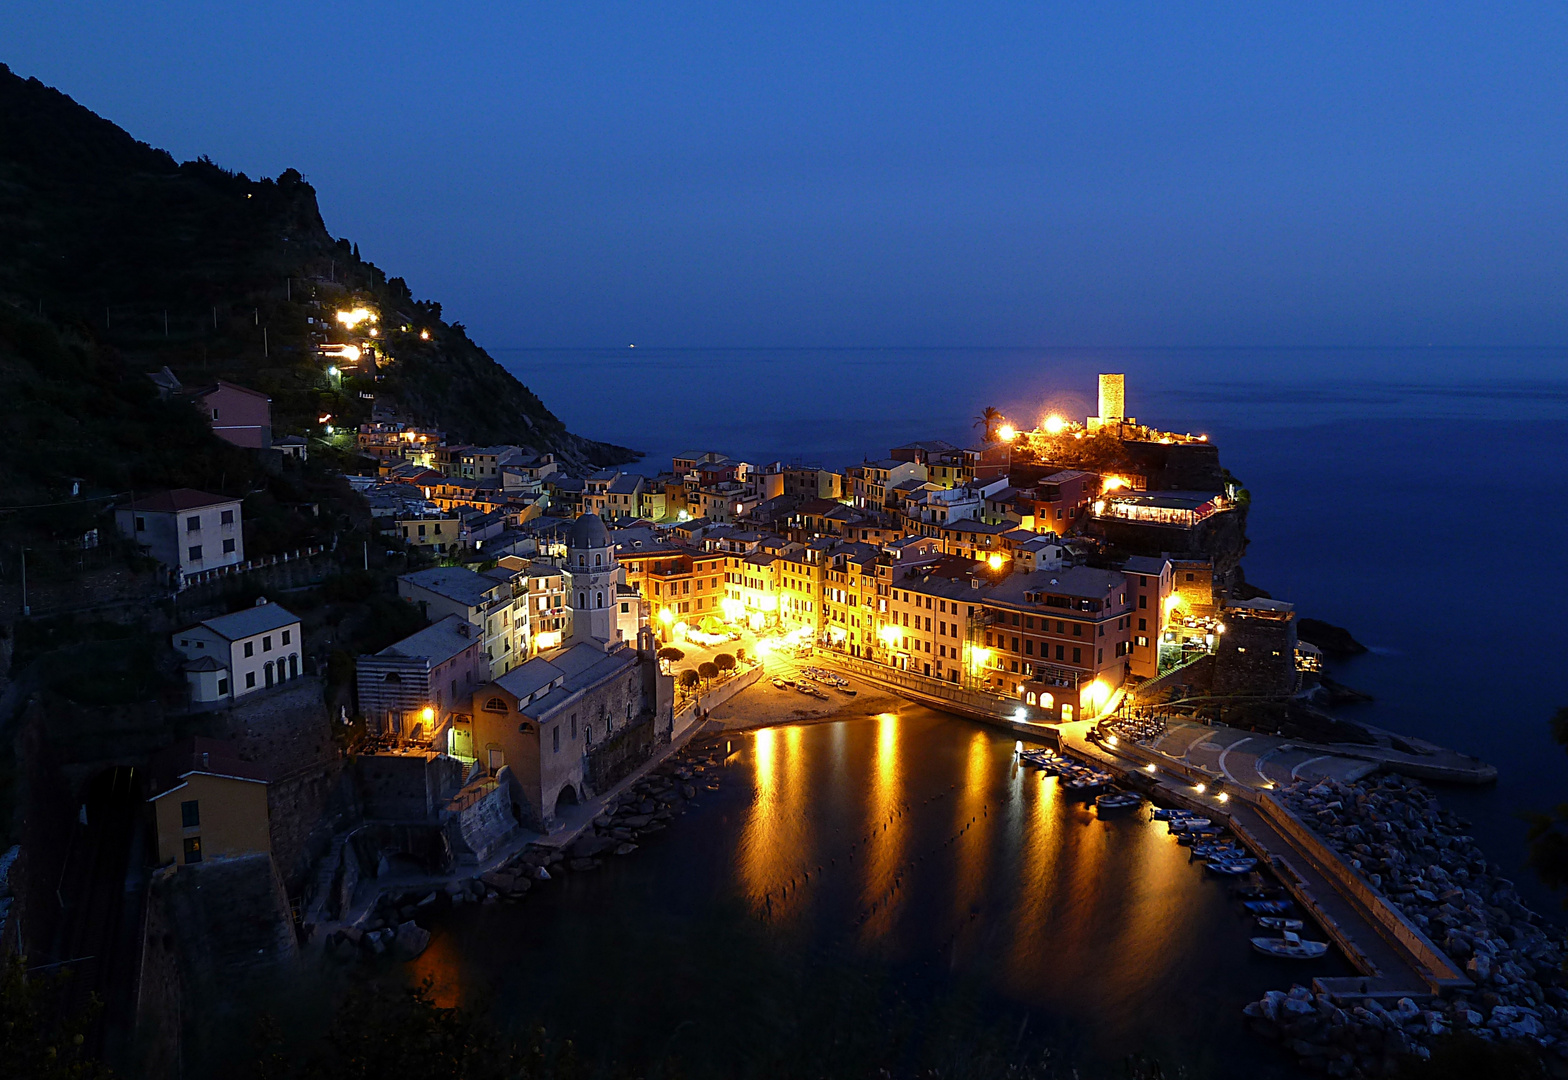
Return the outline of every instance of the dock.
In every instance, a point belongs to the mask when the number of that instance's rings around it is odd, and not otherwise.
[[[1114,748],[1088,738],[1095,722],[1081,721],[1054,727],[1058,749],[1115,774],[1123,783],[1164,803],[1198,811],[1227,825],[1260,862],[1269,866],[1300,907],[1319,924],[1359,974],[1355,977],[1318,980],[1321,990],[1346,998],[1425,998],[1472,985],[1461,969],[1289,810],[1270,788],[1228,783],[1217,793],[1208,774],[1123,740]]]

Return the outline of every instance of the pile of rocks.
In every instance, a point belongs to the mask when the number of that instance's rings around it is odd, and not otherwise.
[[[1396,1074],[1404,1057],[1429,1057],[1428,1040],[1449,1030],[1447,1016],[1431,1008],[1421,1009],[1411,998],[1401,998],[1392,1012],[1371,998],[1346,1010],[1325,994],[1315,994],[1302,985],[1293,985],[1289,991],[1269,991],[1262,1000],[1248,1004],[1244,1010],[1260,1033],[1279,1039],[1305,1062],[1333,1076],[1372,1076]]]
[[[638,841],[663,831],[671,820],[695,803],[700,789],[717,790],[719,786],[714,770],[719,766],[717,755],[688,749],[665,763],[609,802],[594,820],[592,830],[579,837],[567,850],[566,868],[579,872],[597,868],[606,854],[624,856],[638,849]]]
[[[325,943],[327,953],[345,962],[360,958],[381,957],[390,951],[398,960],[412,960],[421,954],[429,943],[430,935],[415,919],[433,912],[438,901],[438,892],[431,891],[423,894],[382,895],[372,916],[364,925],[345,928],[332,934]]]
[[[1287,1040],[1294,1051],[1339,1076],[1357,1069],[1374,1076],[1399,1052],[1424,1056],[1433,1038],[1452,1030],[1466,1030],[1483,1039],[1528,1039],[1568,1059],[1568,980],[1563,969],[1565,946],[1561,930],[1543,923],[1522,904],[1510,881],[1500,876],[1465,830],[1467,822],[1440,807],[1436,799],[1416,782],[1389,775],[1356,784],[1325,780],[1312,785],[1297,783],[1278,792],[1284,803],[1454,961],[1462,966],[1475,987],[1419,1009],[1405,998],[1392,1013],[1370,1000],[1347,1012],[1297,986],[1288,994],[1272,993],[1246,1010],[1269,1032]]]

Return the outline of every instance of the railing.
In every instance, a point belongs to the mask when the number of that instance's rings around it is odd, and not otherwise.
[[[177,589],[181,590],[233,575],[246,573],[258,569],[302,559],[307,559],[323,553],[328,550],[326,545],[315,545],[279,555],[275,555],[188,574],[179,575]]]

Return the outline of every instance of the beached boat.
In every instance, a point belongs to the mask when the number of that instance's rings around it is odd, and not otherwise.
[[[793,689],[794,685],[791,681],[778,677],[773,677],[772,682],[775,687],[781,689]]]
[[[1277,916],[1260,916],[1255,919],[1257,923],[1261,928],[1282,931],[1293,931],[1298,932],[1304,928],[1304,920]]]
[[[1281,899],[1264,899],[1260,900],[1250,900],[1243,903],[1244,908],[1251,913],[1258,915],[1266,914],[1277,915],[1285,913],[1291,906],[1291,902]]]
[[[1321,957],[1327,952],[1328,946],[1325,942],[1308,941],[1301,938],[1294,931],[1284,931],[1282,938],[1253,937],[1250,944],[1258,951],[1272,957],[1296,959],[1315,959]]]

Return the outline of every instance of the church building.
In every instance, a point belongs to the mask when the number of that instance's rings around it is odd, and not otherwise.
[[[608,788],[647,758],[657,743],[669,740],[673,719],[673,679],[659,672],[654,639],[639,598],[627,592],[614,546],[599,515],[589,513],[575,519],[568,538],[565,570],[569,576],[570,634],[558,648],[551,649],[478,688],[473,697],[474,750],[480,764],[494,777],[507,765],[514,801],[525,825],[547,831],[563,811]]]

